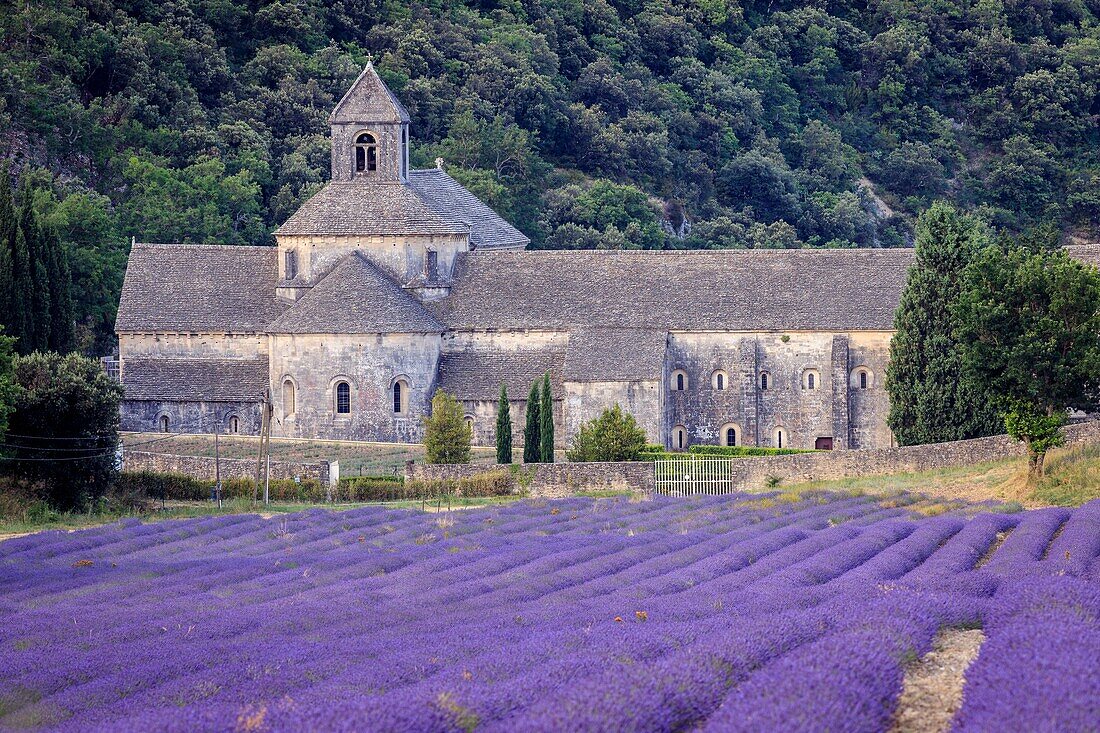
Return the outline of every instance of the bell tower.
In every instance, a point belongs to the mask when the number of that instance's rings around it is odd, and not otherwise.
[[[365,181],[408,183],[409,116],[407,111],[378,75],[372,62],[368,61],[367,65],[334,109],[330,117],[332,148],[331,180],[335,182]]]

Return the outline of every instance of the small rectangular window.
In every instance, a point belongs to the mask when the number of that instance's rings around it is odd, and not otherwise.
[[[403,126],[401,130],[401,159],[400,163],[401,167],[401,176],[404,180],[407,178],[408,156],[408,145],[407,128]]]
[[[284,260],[285,280],[293,280],[297,274],[297,254],[295,250],[289,250],[285,252]]]

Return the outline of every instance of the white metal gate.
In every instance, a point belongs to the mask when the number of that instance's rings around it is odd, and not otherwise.
[[[719,457],[691,457],[661,459],[654,462],[655,489],[657,494],[672,496],[711,495],[721,495],[736,492],[733,477],[733,459]]]

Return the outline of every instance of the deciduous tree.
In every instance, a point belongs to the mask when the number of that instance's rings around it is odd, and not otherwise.
[[[1045,453],[1062,442],[1061,428],[1069,410],[1095,410],[1100,404],[1100,275],[1095,268],[1071,259],[1063,250],[1035,249],[1003,243],[986,248],[966,269],[963,289],[954,308],[963,349],[963,364],[974,379],[989,385],[990,398],[1003,416],[1008,433],[1029,445],[1029,486],[1042,475]]]

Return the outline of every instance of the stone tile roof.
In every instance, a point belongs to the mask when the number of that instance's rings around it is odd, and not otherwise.
[[[510,400],[525,400],[534,381],[541,378],[548,370],[551,376],[552,395],[556,401],[562,398],[562,376],[565,353],[562,349],[549,347],[534,349],[477,349],[442,354],[440,359],[439,388],[461,400],[496,401],[499,397],[500,386],[503,381],[507,388]]]
[[[652,329],[608,329],[598,328],[577,330],[570,333],[564,368],[564,380],[581,382],[612,381],[662,380],[667,337],[664,331]]]
[[[1066,247],[1069,254],[1073,258],[1094,266],[1100,268],[1100,244],[1086,244],[1082,245],[1071,245]]]
[[[893,319],[913,256],[912,250],[754,250],[651,252],[588,251],[482,252],[461,253],[456,262],[454,285],[447,299],[433,305],[440,320],[454,330],[611,328],[668,331],[892,330]]]
[[[261,400],[269,386],[268,358],[242,359],[182,359],[160,358],[125,358],[122,367],[122,378],[126,400],[253,402]]]
[[[468,234],[471,230],[469,224],[436,212],[409,186],[398,181],[357,180],[330,182],[306,202],[276,231],[276,235],[395,235]]]
[[[155,331],[233,333],[263,332],[266,326],[286,309],[286,304],[276,297],[277,248],[227,245],[157,244],[136,243],[130,253],[120,300],[116,328],[118,332],[148,332]]]
[[[295,334],[442,333],[445,329],[427,310],[423,305],[359,252],[353,252],[344,257],[328,275],[269,326],[269,332]]]
[[[371,62],[364,69],[334,109],[330,117],[330,123],[355,122],[409,123],[410,119],[409,114],[402,104],[378,75]]]
[[[449,220],[466,222],[470,227],[470,241],[471,249],[513,248],[526,246],[531,240],[504,219],[440,168],[413,170],[409,171],[409,185],[432,209]]]

